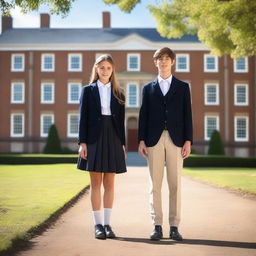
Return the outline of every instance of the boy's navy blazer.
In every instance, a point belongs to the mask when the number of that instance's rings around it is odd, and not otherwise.
[[[144,140],[147,147],[151,147],[156,145],[165,127],[165,120],[167,121],[166,125],[170,136],[174,144],[179,147],[183,146],[185,141],[189,140],[192,144],[193,138],[192,117],[190,93],[189,84],[179,80],[173,76],[169,91],[163,96],[157,79],[145,85],[143,89],[143,95],[142,104],[139,117],[139,128],[138,141]]]
[[[101,106],[100,97],[98,87],[96,82],[89,85],[83,87],[80,99],[80,110],[79,133],[79,139],[78,143],[86,143],[91,144],[95,142],[98,138],[102,127],[102,123]],[[125,145],[125,133],[124,122],[125,108],[124,104],[120,104],[113,94],[112,87],[111,88],[111,97],[110,108],[114,126],[116,130],[117,134],[121,141],[122,145]]]

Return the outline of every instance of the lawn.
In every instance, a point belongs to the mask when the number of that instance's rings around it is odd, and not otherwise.
[[[244,192],[256,195],[256,168],[184,168],[183,174],[202,181],[221,187],[224,187],[234,189],[238,191]]]
[[[33,227],[37,226],[43,222],[56,211],[76,195],[89,184],[89,177],[87,173],[76,169],[76,164],[52,164],[50,165],[0,165],[0,251],[10,247],[12,243],[12,239],[18,238],[24,238],[27,231]]]

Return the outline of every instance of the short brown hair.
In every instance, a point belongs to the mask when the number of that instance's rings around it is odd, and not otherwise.
[[[175,59],[175,54],[171,49],[167,47],[162,47],[164,48],[161,48],[157,50],[156,51],[153,56],[153,59],[156,60],[160,58],[164,55],[166,54],[167,55],[173,60]]]

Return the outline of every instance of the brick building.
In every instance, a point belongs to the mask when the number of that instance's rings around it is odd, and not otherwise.
[[[239,156],[256,156],[256,120],[255,116],[256,90],[255,72],[256,66],[256,57],[233,60],[228,56],[218,57],[210,54],[208,48],[198,40],[196,36],[186,35],[179,39],[170,39],[162,38],[154,28],[111,28],[109,12],[103,12],[103,28],[65,29],[50,28],[50,15],[41,13],[41,23],[40,28],[12,28],[12,17],[2,17],[2,32],[0,39],[0,152],[41,152],[45,144],[50,124],[55,123],[63,146],[77,151],[77,128],[78,118],[79,96],[82,85],[88,84],[91,69],[96,57],[103,53],[111,53],[116,63],[117,76],[121,86],[125,89],[127,99],[125,120],[128,150],[137,151],[137,127],[141,95],[143,85],[156,77],[157,71],[153,64],[152,55],[156,49],[165,46],[172,48],[176,53],[176,65],[174,75],[190,84],[192,99],[194,130],[194,148],[197,153],[207,153],[209,139],[213,130],[219,129],[227,154]]]

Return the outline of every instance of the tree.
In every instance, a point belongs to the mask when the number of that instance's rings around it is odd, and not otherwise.
[[[61,14],[65,16],[69,13],[72,3],[76,0],[10,0],[12,1],[4,0],[0,0],[0,7],[3,14],[4,15],[10,15],[10,11],[16,7],[16,6],[20,7],[22,12],[26,13],[30,11],[38,10],[41,5],[48,5],[50,8],[50,12],[53,14],[57,14],[57,15]]]
[[[44,153],[47,154],[58,154],[62,153],[61,145],[57,129],[55,125],[54,124],[50,126],[48,134],[47,142],[44,149]]]
[[[169,38],[178,38],[186,34],[197,34],[200,41],[211,49],[211,53],[220,56],[224,54],[228,54],[234,58],[238,58],[248,56],[252,56],[256,54],[256,1],[254,0],[161,0],[163,1],[156,0],[156,5],[148,5],[148,8],[157,23],[157,29],[161,36]],[[102,0],[107,4],[117,4],[122,11],[129,13],[141,0]]]
[[[220,133],[216,130],[214,130],[211,136],[211,138],[209,144],[208,154],[211,155],[225,155],[225,151],[222,143]]]

